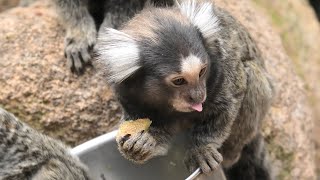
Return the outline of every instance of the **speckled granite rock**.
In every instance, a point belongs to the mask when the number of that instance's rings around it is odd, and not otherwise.
[[[119,106],[115,101],[110,90],[92,69],[80,78],[72,75],[66,67],[66,62],[63,57],[63,39],[64,33],[61,26],[57,22],[56,16],[45,3],[38,3],[28,8],[17,8],[6,12],[0,15],[0,105],[12,112],[35,128],[42,130],[47,134],[60,139],[70,144],[78,143],[108,131],[116,124],[119,117]],[[269,144],[268,146],[276,173],[280,179],[315,179],[314,150],[310,137],[312,126],[311,112],[306,102],[306,94],[303,88],[303,83],[294,72],[292,63],[283,49],[280,38],[272,29],[267,19],[246,0],[215,0],[217,5],[228,10],[240,20],[249,30],[261,49],[266,60],[267,67],[277,84],[278,92],[277,96],[264,125],[264,134]]]
[[[0,105],[9,111],[13,113],[37,129],[43,131],[50,136],[58,138],[69,144],[74,145],[106,132],[118,122],[120,110],[109,89],[101,79],[97,76],[93,70],[89,71],[84,76],[78,77],[70,73],[66,66],[66,61],[63,56],[63,41],[64,31],[60,24],[58,24],[56,16],[46,3],[39,3],[29,8],[16,8],[0,14]]]
[[[315,43],[320,41],[320,25],[316,15],[313,9],[308,2],[308,0],[289,0],[283,1],[271,0],[254,0],[255,4],[257,4],[259,8],[267,14],[276,30],[280,35],[283,41],[283,45],[291,59],[293,60],[295,69],[298,75],[304,79],[306,89],[307,89],[309,98],[308,98],[314,112],[315,125],[313,132],[313,138],[316,143],[316,151],[317,157],[316,159],[318,179],[320,179],[320,55],[319,51],[320,47],[320,43]],[[314,2],[320,2],[319,0],[314,0]]]
[[[1,12],[16,6],[18,5],[20,0],[0,0],[0,12]]]

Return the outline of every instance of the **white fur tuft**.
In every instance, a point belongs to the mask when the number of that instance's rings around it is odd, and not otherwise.
[[[138,46],[135,41],[132,37],[122,32],[109,28],[107,28],[101,32],[100,32],[97,43],[95,48],[98,54],[98,61],[102,63],[106,68],[108,81],[112,83],[120,83],[124,80],[130,76],[140,68],[139,61],[139,51]]]
[[[204,38],[212,38],[216,32],[218,32],[220,29],[219,25],[219,21],[213,10],[213,4],[209,2],[197,2],[197,0],[186,0],[182,2],[181,2],[179,6],[181,13],[188,17],[195,26],[198,27],[202,34],[203,34]]]

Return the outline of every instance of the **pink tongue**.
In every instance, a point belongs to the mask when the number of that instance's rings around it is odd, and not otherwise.
[[[200,112],[204,109],[203,108],[201,103],[199,104],[192,105],[192,109],[196,110],[196,111]]]

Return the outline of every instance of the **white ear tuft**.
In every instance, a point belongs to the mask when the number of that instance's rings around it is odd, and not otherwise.
[[[174,5],[178,6],[179,8],[180,6],[180,2],[178,0],[174,0]]]
[[[95,50],[97,54],[97,58],[98,62],[104,65],[106,71],[107,79],[110,83],[120,83],[129,77],[134,73],[141,67],[139,64],[139,50],[135,40],[130,36],[120,31],[110,28],[106,28],[100,32],[98,38],[97,43],[95,47]]]
[[[197,2],[197,0],[186,0],[182,2],[181,2],[179,6],[181,13],[188,17],[190,20],[195,26],[199,28],[200,32],[203,34],[204,38],[212,38],[216,32],[220,30],[218,17],[214,14],[213,5],[212,3],[208,2]]]

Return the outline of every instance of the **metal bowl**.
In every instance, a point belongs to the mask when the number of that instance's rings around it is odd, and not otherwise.
[[[183,163],[185,149],[183,145],[185,141],[180,137],[175,140],[167,156],[158,157],[153,159],[142,165],[135,164],[122,157],[117,147],[115,139],[117,131],[111,132],[88,141],[72,149],[71,153],[79,157],[81,161],[89,167],[89,172],[92,178],[99,180],[150,180],[148,179],[157,180],[184,180],[182,179],[191,180],[197,178],[202,179],[221,180],[225,179],[223,172],[220,168],[211,175],[209,176],[199,176],[200,172],[200,168],[190,175]]]

